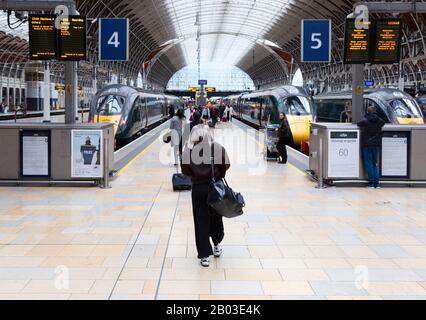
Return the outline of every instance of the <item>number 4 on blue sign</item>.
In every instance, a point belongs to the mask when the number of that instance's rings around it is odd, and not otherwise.
[[[129,20],[121,18],[101,18],[99,21],[99,59],[102,61],[128,61],[129,55]]]
[[[301,62],[331,62],[331,27],[332,25],[331,20],[302,20],[301,29]]]

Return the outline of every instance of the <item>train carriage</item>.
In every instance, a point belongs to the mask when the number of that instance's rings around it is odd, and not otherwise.
[[[363,108],[365,114],[369,105],[375,106],[379,115],[386,123],[399,124],[424,124],[423,120],[422,113],[418,104],[410,95],[397,89],[384,88],[372,89],[366,91],[364,97],[364,103]],[[352,102],[352,91],[322,94],[314,97],[315,107],[314,118],[316,122],[346,122],[350,121],[350,106]]]
[[[174,96],[155,93],[123,85],[111,85],[104,88],[97,93],[92,100],[90,110],[89,121],[93,123],[104,123],[106,122],[114,124],[114,134],[117,145],[121,145],[126,143],[143,130],[156,123],[168,119],[168,109],[170,105],[178,106],[180,102],[179,98]]]
[[[310,124],[312,120],[312,102],[310,97],[303,88],[294,86],[282,86],[271,89],[257,91],[240,95],[238,99],[234,96],[228,97],[223,102],[232,104],[237,114],[237,117],[259,128],[264,128],[270,125],[278,125],[280,121],[278,114],[282,112],[286,114],[290,127],[291,133],[291,144],[295,147],[301,149],[308,143],[310,132]],[[235,100],[239,101],[235,106]]]

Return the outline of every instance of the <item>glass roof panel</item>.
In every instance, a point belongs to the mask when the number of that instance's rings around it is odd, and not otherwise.
[[[215,61],[235,65],[254,47],[257,39],[262,39],[271,29],[282,16],[289,4],[294,2],[291,0],[165,0],[163,4],[165,13],[173,31],[179,37],[184,36],[186,40],[178,46],[183,52],[185,63],[189,65],[198,62],[198,46],[200,49],[200,63]]]
[[[244,72],[235,66],[216,63],[206,63],[201,66],[201,78],[208,81],[208,87],[215,87],[217,91],[237,91],[254,90],[254,84],[251,78]],[[189,87],[197,87],[198,71],[198,65],[194,64],[185,67],[177,72],[173,76],[169,81],[167,88],[169,90],[188,90]]]

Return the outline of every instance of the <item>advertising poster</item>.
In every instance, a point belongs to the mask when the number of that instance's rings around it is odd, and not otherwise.
[[[409,136],[407,132],[385,132],[382,138],[381,167],[381,173],[383,177],[408,177],[409,159]]]
[[[74,178],[101,178],[103,175],[103,159],[102,136],[102,130],[72,130],[72,155],[71,176]]]
[[[50,131],[21,131],[21,177],[50,177]]]
[[[329,134],[328,174],[329,178],[358,178],[359,176],[360,154],[359,131],[336,131],[332,130]]]

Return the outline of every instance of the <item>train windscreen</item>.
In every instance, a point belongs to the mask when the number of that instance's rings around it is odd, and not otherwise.
[[[283,105],[283,112],[284,112],[288,115],[308,115],[312,113],[311,106],[308,99],[306,97],[300,96],[292,96],[285,99],[284,98]]]
[[[400,98],[402,99],[398,99],[391,101],[392,110],[396,117],[401,118],[422,118],[419,107],[418,106],[415,102],[409,99],[405,98]]]
[[[123,106],[124,106],[125,98],[121,96],[113,95],[108,95],[106,96],[101,96],[98,100],[96,111],[96,114],[101,116],[120,115],[121,115]]]

